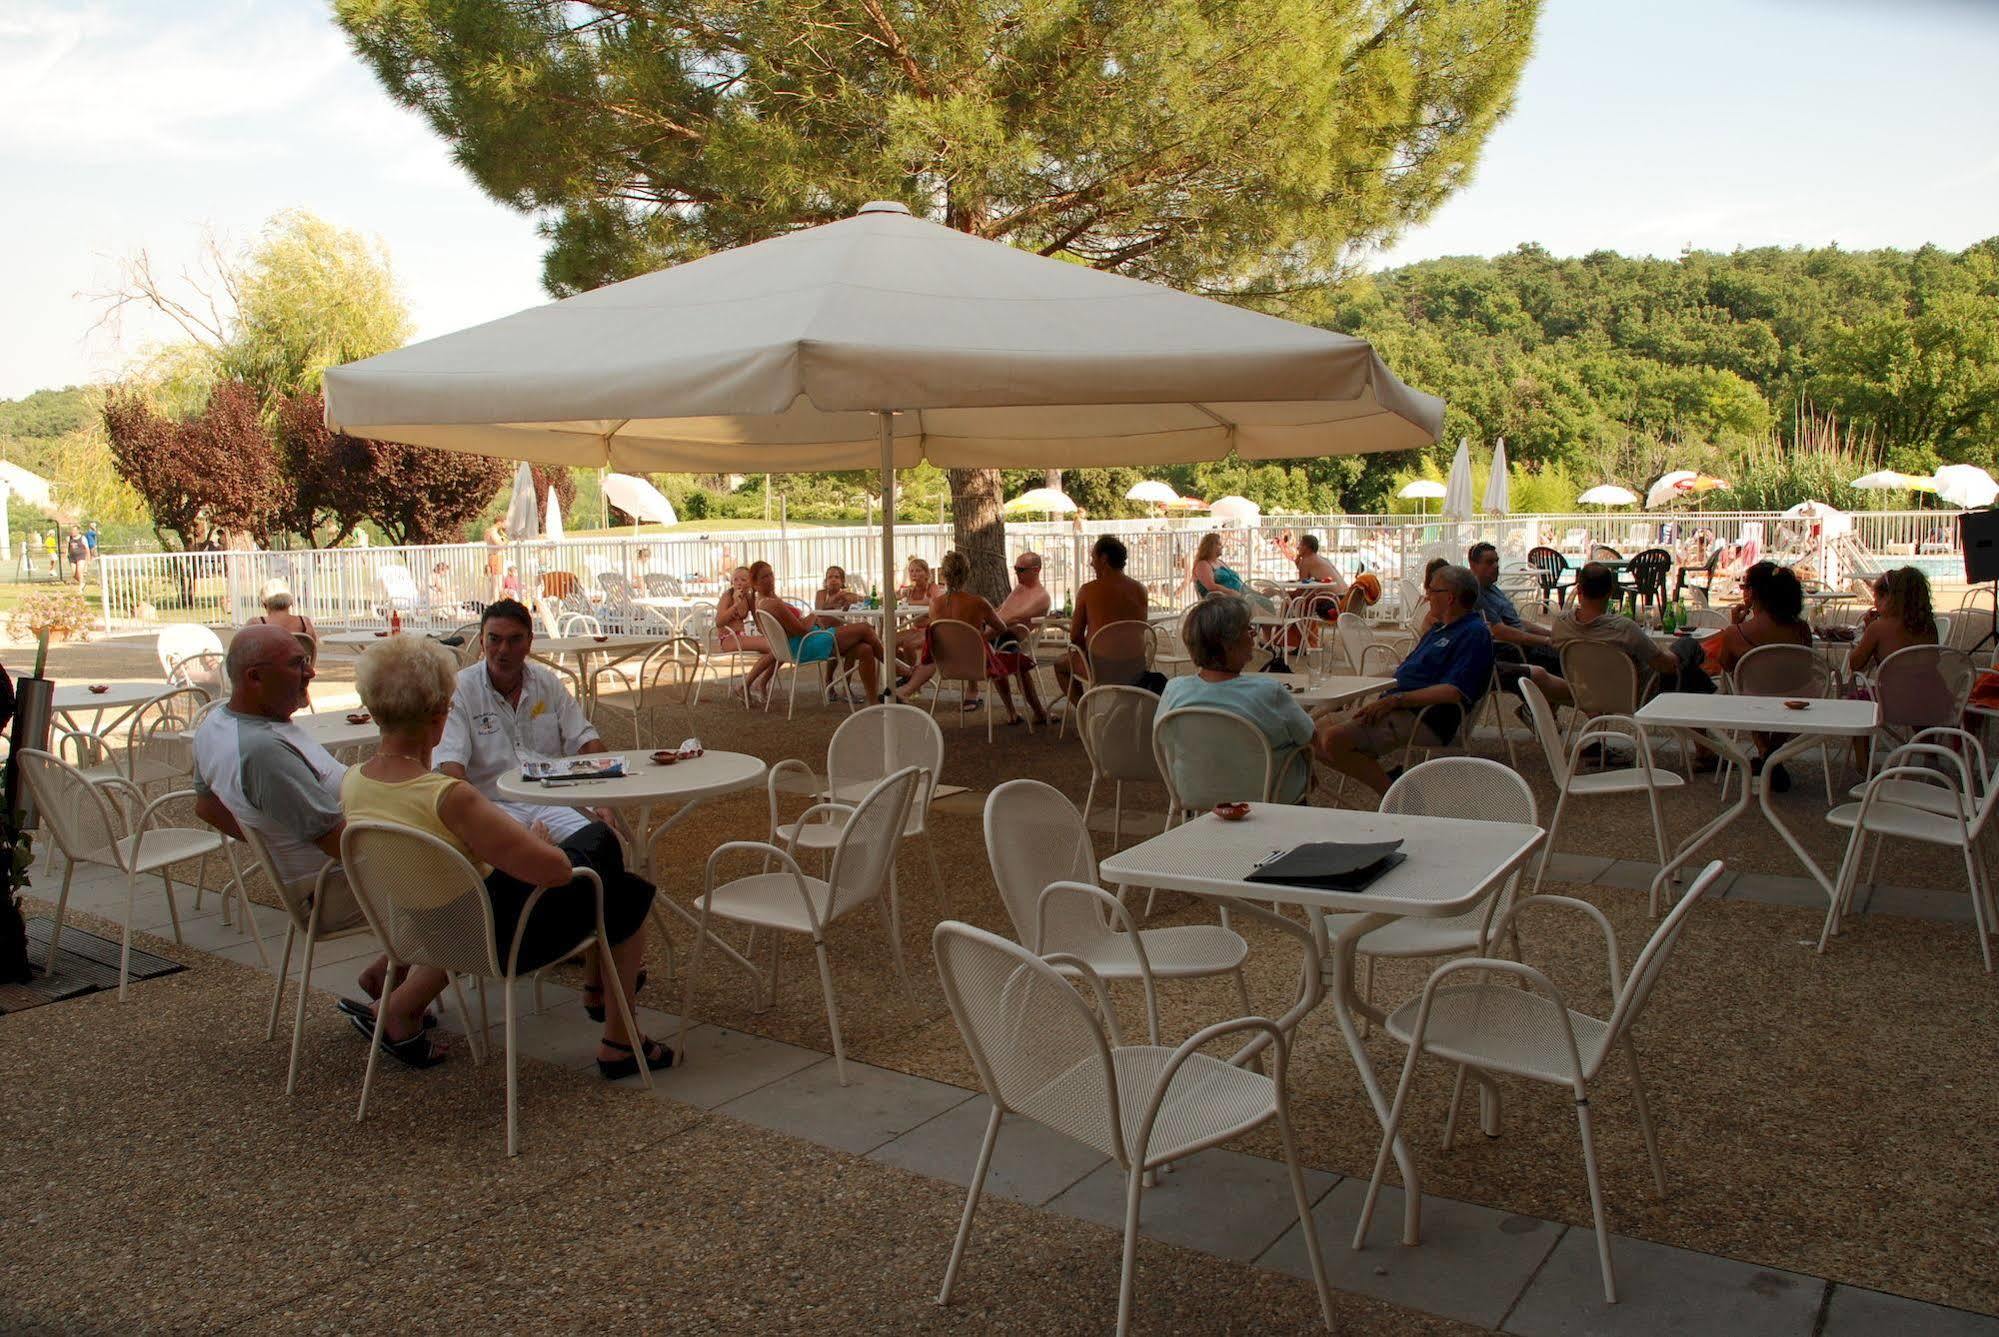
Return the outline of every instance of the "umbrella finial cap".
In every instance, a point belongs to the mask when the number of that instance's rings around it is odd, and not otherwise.
[[[910,210],[902,203],[895,201],[876,200],[864,204],[857,212],[856,217],[874,214],[890,214],[910,216]]]

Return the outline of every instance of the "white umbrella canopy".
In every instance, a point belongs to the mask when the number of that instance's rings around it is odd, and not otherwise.
[[[1077,504],[1060,489],[1042,487],[1029,490],[1006,502],[1003,509],[1010,511],[1068,514],[1078,510]]]
[[[1487,513],[1502,516],[1510,512],[1510,495],[1507,460],[1503,437],[1496,444],[1489,478],[1481,503],[1481,509]]]
[[[891,411],[895,467],[1085,467],[1153,462],[1312,457],[1416,448],[1436,440],[1443,402],[1402,385],[1365,341],[1045,257],[910,217],[900,204],[870,204],[856,217],[740,247],[327,371],[325,385],[328,424],[360,436],[533,461],[634,471],[820,471],[881,466],[883,413]]]
[[[1212,518],[1228,523],[1253,524],[1260,519],[1262,512],[1258,504],[1238,495],[1231,494],[1218,499],[1207,507]]]
[[[1935,492],[1938,488],[1934,478],[1907,474],[1887,469],[1867,473],[1849,482],[1848,486],[1857,490],[1894,490]]]
[[[504,523],[509,536],[515,539],[532,538],[538,533],[539,519],[532,470],[525,461],[517,467]]]
[[[1444,503],[1441,509],[1443,515],[1458,520],[1469,520],[1473,513],[1472,488],[1472,472],[1469,459],[1468,442],[1461,438],[1451,469],[1447,477]]]
[[[1675,470],[1663,474],[1648,489],[1645,502],[1646,509],[1655,509],[1683,497],[1727,488],[1728,484],[1723,480],[1689,470]]]
[[[1432,500],[1441,499],[1447,494],[1444,484],[1428,479],[1419,479],[1406,485],[1396,494],[1403,499]]]
[[[1784,511],[1781,516],[1786,519],[1801,519],[1818,523],[1824,536],[1830,538],[1850,532],[1853,527],[1851,517],[1846,513],[1825,503],[1814,500],[1807,500],[1796,504]]]
[[[558,494],[551,485],[546,496],[546,513],[543,538],[553,541],[564,539],[565,535],[564,525]]]
[[[1937,494],[1946,503],[1964,509],[1974,509],[1990,506],[1999,495],[1999,485],[1985,469],[1968,465],[1947,465],[1936,469],[1934,476]]]
[[[671,503],[648,480],[621,473],[611,473],[605,477],[603,487],[605,497],[611,505],[633,517],[635,522],[648,522],[670,525],[678,524],[677,515]]]
[[[1178,500],[1177,494],[1172,487],[1162,481],[1146,480],[1133,485],[1125,495],[1126,499],[1143,503],[1159,505],[1169,505]]]
[[[1629,490],[1617,485],[1605,484],[1590,488],[1577,498],[1578,504],[1613,506],[1629,506],[1638,500],[1637,495]]]

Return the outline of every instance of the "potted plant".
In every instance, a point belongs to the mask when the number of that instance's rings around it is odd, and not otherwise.
[[[93,626],[95,620],[82,594],[66,590],[54,590],[31,595],[18,604],[8,618],[8,631],[17,638],[32,635],[42,642],[44,654],[48,640],[61,641],[72,637],[83,638]]]

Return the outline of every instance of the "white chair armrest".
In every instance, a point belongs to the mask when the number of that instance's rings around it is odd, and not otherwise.
[[[1089,984],[1098,1004],[1099,1012],[1112,1046],[1117,1047],[1123,1044],[1115,1011],[1106,986],[1100,975],[1086,962],[1070,953],[1057,952],[1045,955],[1041,959],[1050,966],[1075,971]]]
[[[1614,994],[1622,993],[1623,975],[1614,928],[1601,910],[1588,902],[1575,898],[1543,893],[1520,899],[1491,927],[1486,939],[1488,943],[1503,941],[1504,932],[1524,910],[1541,908],[1560,909],[1582,913],[1600,929],[1606,946],[1608,981]]]
[[[715,871],[719,862],[729,855],[736,853],[755,853],[779,860],[792,876],[796,889],[805,908],[808,922],[816,935],[820,926],[817,913],[805,884],[805,877],[799,865],[791,854],[774,844],[762,841],[731,841],[717,847],[711,855],[705,867],[703,899],[704,903],[715,889]]]
[[[779,780],[782,775],[793,772],[802,773],[813,786],[809,793],[818,793],[818,777],[804,761],[786,758],[772,765],[767,774],[766,784],[770,823],[767,839],[775,842],[779,811]]]
[[[1087,883],[1068,881],[1058,881],[1047,886],[1038,897],[1034,951],[1042,955],[1041,944],[1045,941],[1048,906],[1054,897],[1065,895],[1094,899],[1122,927],[1136,956],[1145,998],[1149,1034],[1157,1035],[1159,1022],[1156,986],[1147,952],[1135,921],[1127,908],[1113,895]]]
[[[1256,1016],[1222,1021],[1203,1028],[1177,1046],[1161,1070],[1148,1097],[1137,1131],[1138,1146],[1134,1158],[1142,1165],[1146,1164],[1151,1132],[1165,1098],[1179,1069],[1196,1053],[1219,1038],[1248,1030],[1258,1031],[1258,1046],[1274,1048],[1276,1056],[1271,1075],[1280,1088],[1285,1084],[1288,1067],[1288,1044],[1281,1028],[1272,1019]]]

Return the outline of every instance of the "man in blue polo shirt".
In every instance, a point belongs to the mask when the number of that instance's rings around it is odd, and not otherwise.
[[[1380,757],[1414,739],[1418,746],[1443,746],[1455,737],[1466,715],[1490,686],[1494,655],[1492,635],[1478,609],[1479,581],[1466,568],[1444,566],[1432,573],[1424,589],[1433,625],[1395,672],[1394,689],[1343,717],[1328,717],[1320,726],[1314,746],[1319,758],[1330,767],[1383,793],[1394,778],[1381,766]],[[1418,711],[1432,707],[1418,727]]]

